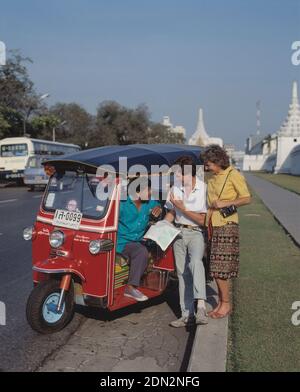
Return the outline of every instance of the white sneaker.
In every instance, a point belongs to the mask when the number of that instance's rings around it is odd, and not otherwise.
[[[124,296],[132,298],[136,300],[137,301],[144,301],[148,300],[148,297],[142,293],[137,289],[134,288],[130,289],[127,287],[126,287],[124,292]]]
[[[169,323],[169,325],[175,328],[178,328],[193,325],[195,322],[195,317],[193,316],[186,317],[182,316],[182,317]]]
[[[196,318],[196,324],[203,325],[209,324],[208,323],[208,318],[207,313],[205,308],[199,308],[197,309]]]

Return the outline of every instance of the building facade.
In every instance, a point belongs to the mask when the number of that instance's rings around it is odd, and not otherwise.
[[[172,124],[169,116],[164,116],[162,121],[162,125],[166,126],[171,132],[182,135],[185,140],[186,135],[186,131],[184,127],[180,125],[173,126],[173,124]]]

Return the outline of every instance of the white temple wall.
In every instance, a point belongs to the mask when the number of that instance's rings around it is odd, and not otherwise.
[[[268,156],[263,165],[262,170],[266,171],[267,172],[273,173],[276,165],[276,154],[272,154]]]
[[[273,137],[271,141],[270,152],[272,154],[276,153],[277,151],[277,137]]]
[[[290,173],[291,165],[292,167],[291,158],[291,152],[296,146],[300,144],[300,137],[280,136],[278,136],[277,157],[276,165],[275,169],[275,173]]]
[[[294,150],[291,154],[291,164],[290,173],[294,175],[300,175],[300,146]]]
[[[266,161],[268,157],[268,155],[246,155],[244,156],[243,165],[243,171],[255,171],[264,170],[263,168]]]

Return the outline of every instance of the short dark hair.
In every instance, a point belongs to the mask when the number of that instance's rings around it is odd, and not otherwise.
[[[142,178],[143,179],[141,183],[142,184],[137,185],[136,190],[137,193],[139,193],[146,188],[147,188],[151,189],[152,183],[150,178],[148,177],[144,177],[144,178],[140,176],[135,176],[137,177],[130,178],[128,184],[128,186],[134,181],[140,178]]]
[[[201,157],[204,162],[205,163],[209,161],[219,166],[223,169],[227,169],[230,165],[230,160],[228,155],[225,149],[224,149],[218,145],[209,145],[204,151],[201,155]]]
[[[191,156],[180,156],[174,163],[174,165],[180,166],[182,175],[185,175],[188,167],[191,167],[192,169],[192,176],[195,176],[196,174],[196,164],[194,160]]]

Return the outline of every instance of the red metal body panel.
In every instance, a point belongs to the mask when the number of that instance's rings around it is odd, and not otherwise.
[[[160,259],[154,263],[154,267],[159,269],[163,269],[169,271],[174,271],[175,268],[174,261],[173,247],[171,245],[166,251],[161,259]]]
[[[97,239],[111,239],[115,245],[119,209],[118,192],[116,187],[116,197],[111,202],[106,215],[104,219],[98,220],[82,219],[80,230],[73,230],[66,228],[52,226],[52,221],[54,214],[43,211],[41,206],[35,225],[36,235],[32,242],[33,268],[33,278],[35,282],[39,282],[48,278],[47,275],[51,273],[59,273],[70,272],[79,277],[82,282],[83,292],[85,294],[97,297],[108,297],[109,302],[113,302],[113,290],[114,262],[115,250],[107,252],[101,252],[96,255],[92,255],[89,251],[89,241]],[[64,244],[56,250],[51,249],[49,242],[49,236],[53,230],[59,230],[63,232],[65,236]],[[64,252],[64,256],[60,255]]]

